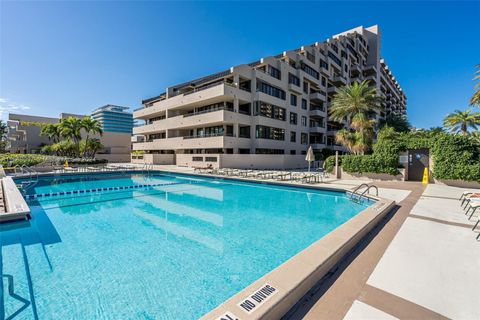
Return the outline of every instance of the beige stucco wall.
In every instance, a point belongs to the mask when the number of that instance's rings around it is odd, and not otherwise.
[[[175,154],[144,154],[142,155],[132,155],[131,162],[134,163],[140,163],[163,165],[171,165],[175,164]]]
[[[305,160],[305,155],[271,155],[249,154],[176,154],[176,164],[180,166],[199,167],[206,167],[211,165],[214,168],[228,168],[251,169],[286,169],[305,168],[309,165]],[[204,161],[193,161],[193,157],[202,158]],[[215,158],[217,161],[207,161],[207,158]]]

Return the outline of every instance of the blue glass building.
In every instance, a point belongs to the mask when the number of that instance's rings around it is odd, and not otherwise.
[[[125,133],[132,134],[133,124],[133,114],[126,111],[130,108],[121,106],[111,105],[106,105],[101,107],[94,110],[91,115],[91,118],[100,122],[103,132],[110,132]]]

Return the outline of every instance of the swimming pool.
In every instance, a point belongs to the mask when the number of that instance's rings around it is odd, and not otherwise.
[[[369,205],[350,202],[344,193],[330,191],[307,189],[161,173],[147,175],[133,174],[100,174],[41,177],[38,183],[27,190],[33,218],[29,221],[0,225],[1,263],[3,277],[2,306],[5,317],[14,316],[18,319],[194,319],[201,316],[357,214]]]

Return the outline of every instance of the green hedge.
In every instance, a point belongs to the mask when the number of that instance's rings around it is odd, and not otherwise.
[[[470,135],[457,135],[441,132],[440,133],[410,132],[411,133],[398,134],[398,133],[380,136],[378,140],[373,147],[373,154],[369,155],[346,155],[342,156],[342,167],[345,172],[352,173],[383,173],[395,175],[399,173],[398,166],[398,158],[399,152],[409,149],[429,148],[431,156],[434,162],[433,171],[433,176],[438,179],[446,179],[472,181],[476,181],[480,182],[480,144],[477,139]],[[328,169],[330,159],[328,157],[326,166]],[[332,169],[334,165],[334,157],[331,165]]]
[[[7,153],[3,154],[0,154],[0,164],[4,167],[12,167],[25,165],[26,166],[33,166],[41,164],[63,164],[66,160],[71,164],[93,164],[104,163],[108,162],[105,160],[86,158],[71,158],[63,157],[51,156],[36,154],[14,154]]]
[[[330,156],[325,159],[325,170],[330,173],[334,173],[333,172],[335,165],[335,155],[331,156]],[[339,165],[343,164],[342,163],[342,157],[344,156],[339,156]]]
[[[471,136],[456,135],[446,134],[442,134],[437,137],[431,149],[431,153],[434,161],[433,172],[434,177],[438,179],[447,179],[458,180],[475,181],[480,182],[480,143]]]

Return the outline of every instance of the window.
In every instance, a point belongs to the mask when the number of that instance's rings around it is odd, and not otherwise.
[[[205,161],[208,162],[217,162],[217,157],[205,157]],[[228,151],[228,149],[226,150]],[[230,152],[226,152],[228,153]]]
[[[239,137],[242,138],[250,138],[250,126],[246,126],[242,127],[239,127]]]
[[[293,94],[291,94],[290,97],[290,104],[293,106],[297,106],[297,96]]]
[[[281,78],[281,72],[280,70],[269,65],[268,68],[269,72],[268,70],[269,75],[270,75],[275,78],[280,80]]]
[[[303,84],[303,92],[308,94],[309,90],[309,86],[308,82],[304,81]]]
[[[251,104],[249,103],[245,103],[247,104],[243,104],[239,105],[239,113],[245,114],[247,115],[251,115]]]
[[[307,110],[308,108],[308,104],[306,99],[302,99],[302,109]]]
[[[296,142],[296,133],[297,132],[294,131],[290,132],[290,142]]]
[[[320,61],[320,66],[325,69],[328,70],[328,63],[322,59]]]
[[[284,154],[284,150],[282,149],[274,149],[260,148],[256,148],[255,153],[258,154]]]
[[[331,52],[329,50],[328,54],[328,58],[329,57],[339,66],[341,66],[341,62],[340,59]]]
[[[296,150],[290,150],[290,154],[292,155],[296,155]]]
[[[299,87],[300,87],[300,79],[296,76],[291,73],[289,73],[289,84],[293,84]]]
[[[285,131],[284,129],[265,126],[257,125],[256,128],[256,138],[258,139],[262,139],[279,140],[284,141],[285,139]]]
[[[239,154],[250,154],[250,149],[244,149],[241,148],[237,151],[239,151]]]
[[[307,118],[306,116],[302,116],[301,119],[301,125],[303,126],[307,126]]]
[[[338,53],[338,47],[334,44],[332,42],[331,46],[333,50],[337,53]]]
[[[292,112],[290,112],[290,124],[292,124],[296,125],[297,123],[297,114]]]
[[[203,161],[203,157],[192,157],[192,161],[197,162],[202,162]]]
[[[326,84],[326,78],[324,77],[322,77],[321,82],[322,86],[324,86],[325,88]]]
[[[301,144],[308,144],[308,134],[306,133],[301,133]]]
[[[307,59],[313,63],[315,63],[315,55],[307,51],[306,50],[306,55]]]
[[[281,107],[266,103],[262,101],[255,101],[254,104],[254,115],[258,115],[283,121],[287,120],[286,119],[286,109]]]
[[[269,84],[262,81],[257,81],[257,91],[263,92],[264,93],[281,99],[284,100],[286,99],[286,92],[281,89],[273,86]]]
[[[317,79],[319,79],[319,72],[318,72],[309,66],[305,64],[302,64],[301,69],[308,74],[313,77]]]

